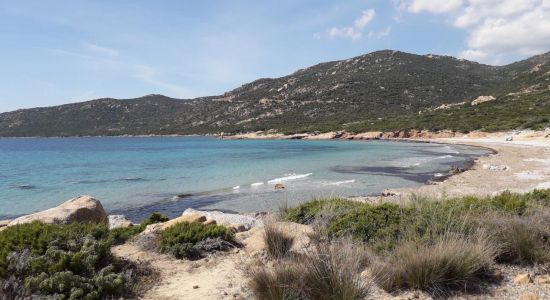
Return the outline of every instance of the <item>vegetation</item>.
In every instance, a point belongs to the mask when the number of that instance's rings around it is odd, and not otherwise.
[[[264,226],[264,241],[266,246],[267,252],[270,257],[274,259],[282,259],[288,254],[294,243],[294,238],[277,228],[274,224],[266,223]]]
[[[262,265],[249,269],[250,287],[258,299],[276,300],[291,299],[318,299],[322,300],[341,299],[362,299],[368,294],[368,286],[360,275],[360,271],[364,268],[367,256],[365,249],[349,240],[342,239],[324,243],[319,243],[308,249],[303,253],[286,257],[284,260],[280,261],[272,268]]]
[[[197,259],[203,257],[204,253],[228,249],[235,246],[234,236],[230,229],[220,225],[212,224],[205,225],[199,222],[182,222],[168,228],[161,233],[161,250],[171,254],[178,258]]]
[[[522,194],[507,192],[491,197],[466,197],[434,200],[429,198],[413,197],[409,203],[401,205],[389,204],[369,204],[340,199],[316,200],[279,211],[282,219],[315,226],[322,237],[311,238],[318,243],[349,237],[373,250],[369,268],[376,283],[391,293],[405,289],[424,290],[437,297],[445,297],[457,289],[466,290],[477,289],[491,277],[494,263],[527,264],[550,264],[550,188]],[[270,280],[277,281],[295,269],[282,268],[268,271]]]
[[[432,243],[420,243],[413,241],[401,244],[387,260],[374,266],[375,281],[385,290],[394,291],[406,289],[423,290],[437,296],[446,296],[451,289],[470,288],[479,284],[482,278],[489,277],[497,251],[496,245],[484,235],[479,234],[467,236],[449,233],[440,236]]]
[[[389,131],[416,129],[468,131],[477,130],[491,131],[527,128],[538,129],[550,126],[550,93],[547,82],[550,75],[550,54],[545,54],[506,66],[494,67],[444,56],[423,56],[394,51],[379,51],[346,60],[319,64],[284,77],[272,79],[260,79],[219,96],[183,100],[157,95],[150,95],[134,99],[102,99],[47,108],[36,108],[0,114],[0,136],[54,136],[180,134],[232,133],[273,129],[286,133],[343,130],[355,132],[380,130]],[[469,103],[480,95],[493,95],[496,100],[473,106]],[[449,108],[435,109],[445,104],[454,104]]]
[[[110,250],[112,243],[112,238],[106,224],[81,224],[57,225],[34,222],[9,227],[0,232],[0,294],[5,295],[9,299],[34,295],[46,296],[55,299],[96,299],[126,295],[131,293],[139,275],[147,272],[120,260],[112,256]]]

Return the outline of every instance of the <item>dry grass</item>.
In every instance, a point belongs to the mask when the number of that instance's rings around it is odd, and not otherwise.
[[[287,256],[294,243],[294,238],[290,236],[281,230],[276,227],[273,223],[267,222],[264,227],[264,240],[266,247],[267,252],[270,258],[275,259],[281,259]]]
[[[317,299],[321,300],[344,299],[362,299],[368,294],[368,284],[359,274],[364,269],[368,256],[364,248],[348,239],[343,239],[327,243],[321,243],[306,249],[302,254],[289,256],[285,260],[279,261],[273,267],[263,266],[253,268],[249,271],[250,287],[258,299],[278,300],[283,299]]]
[[[456,289],[469,289],[477,286],[480,278],[487,275],[493,264],[494,259],[497,254],[497,247],[483,234],[476,234],[468,236],[450,233],[446,233],[438,238],[432,243],[423,243],[412,241],[400,245],[388,259],[375,265],[373,269],[375,280],[381,287],[388,291],[393,292],[405,289],[423,290],[437,296],[442,296]]]
[[[488,216],[483,220],[484,226],[488,227],[494,240],[499,245],[500,251],[496,261],[517,264],[525,264],[546,263],[550,262],[550,210],[547,209],[542,211],[522,216],[494,214]]]

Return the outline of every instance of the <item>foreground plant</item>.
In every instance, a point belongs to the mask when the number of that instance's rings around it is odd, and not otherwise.
[[[264,242],[266,246],[267,253],[271,258],[276,259],[281,259],[285,257],[289,252],[291,248],[294,243],[294,238],[278,228],[272,223],[267,222],[264,226]]]
[[[234,235],[231,230],[226,227],[214,224],[210,224],[206,225],[199,222],[181,222],[163,231],[160,237],[161,251],[169,253],[173,255],[177,258],[198,259],[204,256],[204,253],[210,252],[227,250],[236,246]]]
[[[497,246],[485,235],[480,233],[468,236],[452,233],[446,233],[438,238],[432,243],[421,243],[417,241],[411,241],[398,246],[390,256],[381,262],[377,263],[373,268],[376,283],[387,291],[392,292],[405,289],[422,290],[437,296],[446,296],[451,290],[473,288],[478,286],[480,279],[489,275],[495,258],[498,252]]]
[[[258,299],[270,299],[274,300],[291,299],[318,299],[322,300],[343,299],[362,299],[368,295],[368,284],[360,274],[365,267],[367,261],[367,252],[363,247],[349,239],[340,239],[331,242],[321,243],[305,249],[302,253],[295,253],[271,267],[263,265],[252,268],[248,273],[250,280],[249,285]]]
[[[110,250],[112,240],[106,224],[81,224],[57,225],[34,222],[10,227],[0,232],[0,295],[5,295],[6,299],[11,299],[35,296],[42,298],[51,297],[57,299],[96,299],[127,295],[131,293],[140,275],[147,275],[149,271],[123,262],[112,256]]]

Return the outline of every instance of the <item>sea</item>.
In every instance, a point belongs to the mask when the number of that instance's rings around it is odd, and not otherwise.
[[[376,195],[388,188],[413,187],[444,178],[452,167],[468,168],[476,157],[492,153],[488,149],[459,145],[392,141],[296,140],[226,140],[213,137],[92,137],[88,138],[38,138],[0,139],[0,219],[10,218],[47,209],[79,195],[91,195],[100,201],[110,214],[124,214],[136,223],[155,210],[175,217],[187,208],[245,213],[275,210],[282,205],[292,206],[316,198]],[[275,189],[276,184],[282,184],[285,189]]]

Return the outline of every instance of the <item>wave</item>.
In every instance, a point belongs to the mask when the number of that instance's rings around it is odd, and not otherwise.
[[[114,181],[146,181],[146,179],[141,177],[125,177],[123,178],[119,178]]]
[[[238,186],[235,186],[231,189],[236,190],[240,189],[240,185],[236,185]]]
[[[251,186],[252,187],[260,186],[264,184],[264,182],[255,182],[257,183],[252,183]]]
[[[449,155],[444,155],[442,156],[436,157],[436,159],[443,159],[452,158],[455,156]]]
[[[332,182],[328,183],[328,185],[339,185],[353,183],[355,182],[355,179],[351,179],[351,180],[340,181]]]
[[[447,153],[457,154],[460,154],[460,152],[454,149],[450,146],[446,146],[442,148],[446,150],[444,151]]]
[[[284,177],[278,178],[273,179],[268,181],[269,184],[273,184],[280,183],[284,181],[294,180],[299,179],[305,178],[312,175],[314,173],[308,173],[306,174],[292,174]]]

